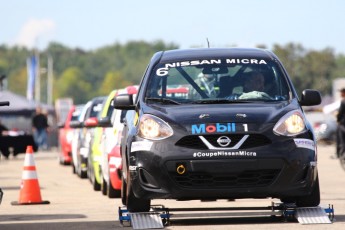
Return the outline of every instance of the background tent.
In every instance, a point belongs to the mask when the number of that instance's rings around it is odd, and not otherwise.
[[[48,122],[52,131],[49,134],[49,146],[57,146],[57,128],[55,110],[53,106],[49,105],[26,99],[25,97],[6,90],[2,90],[4,91],[0,91],[0,101],[9,101],[11,105],[7,106],[0,106],[0,118],[1,122],[10,130],[23,131],[28,134],[32,134],[32,125],[31,120],[36,111],[36,107],[41,106],[42,110],[46,112],[48,117]]]
[[[39,106],[50,114],[55,113],[54,111],[54,107],[34,101],[26,99],[25,97],[14,93],[10,91],[4,90],[6,91],[0,91],[0,101],[8,101],[10,102],[10,106],[4,106],[0,107],[0,114],[13,114],[26,115],[31,116],[35,111],[37,106]]]

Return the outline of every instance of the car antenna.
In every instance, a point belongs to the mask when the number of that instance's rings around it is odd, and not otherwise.
[[[208,38],[206,38],[207,42],[208,48],[210,48],[210,46]]]

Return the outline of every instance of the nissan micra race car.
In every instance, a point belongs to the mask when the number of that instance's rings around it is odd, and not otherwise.
[[[128,110],[124,126],[121,148],[123,166],[122,189],[122,201],[130,212],[138,212],[149,211],[151,199],[201,200],[254,198],[277,198],[284,202],[294,203],[298,206],[318,206],[320,199],[316,144],[311,126],[306,119],[302,107],[320,104],[321,98],[319,91],[307,89],[298,96],[286,71],[276,55],[269,51],[260,49],[219,48],[162,51],[154,54],[142,79],[138,94],[134,102],[131,95],[119,95],[113,99],[115,108]]]

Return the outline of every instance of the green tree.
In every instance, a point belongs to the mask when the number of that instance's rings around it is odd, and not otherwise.
[[[101,95],[106,95],[115,89],[120,89],[130,85],[132,85],[133,84],[129,81],[123,78],[123,77],[121,73],[117,71],[118,72],[108,72],[105,76],[100,88],[99,89],[98,94]]]
[[[300,63],[304,56],[306,52],[302,45],[299,44],[289,43],[284,46],[283,46],[276,44],[273,47],[273,51],[278,57],[282,62],[288,73],[294,82],[298,84],[299,79],[300,77],[300,73],[302,66],[302,64]]]
[[[333,68],[332,75],[332,80],[334,79],[341,78],[345,78],[345,55],[343,54],[341,54],[336,57],[335,58],[335,67]]]
[[[298,93],[300,93],[305,89],[311,88],[319,90],[323,95],[330,94],[331,92],[332,78],[333,80],[332,73],[334,72],[334,68],[336,68],[336,62],[334,54],[332,49],[327,48],[321,51],[310,50],[306,50],[303,46],[299,44],[290,43],[284,46],[274,45],[273,51],[279,58],[282,61],[294,84]]]
[[[55,85],[56,85],[56,97],[54,98],[65,97],[70,97],[74,99],[74,103],[79,104],[84,103],[89,99],[91,94],[90,92],[92,88],[92,84],[82,80],[82,76],[83,76],[82,72],[79,68],[75,67],[70,67],[64,71],[57,81]]]
[[[300,86],[304,88],[313,88],[318,90],[324,95],[331,94],[331,89],[332,77],[331,75],[333,70],[336,65],[335,56],[334,58],[333,50],[329,49],[325,49],[321,51],[309,51],[301,61],[303,67],[301,71],[301,75]]]
[[[15,70],[8,79],[8,88],[10,88],[13,92],[23,96],[26,97],[27,87],[27,69],[25,68],[20,68],[22,69]]]

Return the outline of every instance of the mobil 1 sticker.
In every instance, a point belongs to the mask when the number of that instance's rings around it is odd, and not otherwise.
[[[253,130],[250,130],[251,126],[250,126],[246,123],[212,123],[210,124],[202,123],[200,124],[192,124],[191,127],[191,133],[194,134],[198,135],[203,134],[211,134],[230,133],[243,133],[248,132]]]

